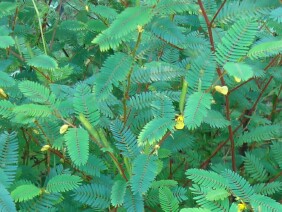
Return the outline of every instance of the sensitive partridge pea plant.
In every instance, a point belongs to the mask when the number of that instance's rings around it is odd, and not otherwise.
[[[5,0],[0,2],[0,211],[6,212],[23,211],[122,211],[134,212],[152,211],[179,212],[282,212],[282,118],[281,114],[282,50],[282,5],[280,0],[106,0],[95,1],[29,0],[21,1]]]

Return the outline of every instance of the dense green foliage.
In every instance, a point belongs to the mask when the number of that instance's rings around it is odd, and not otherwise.
[[[95,1],[29,0],[21,1],[5,0],[0,2],[0,211],[6,212],[21,211],[172,211],[192,212],[231,211],[282,212],[282,122],[280,97],[282,88],[282,6],[280,0],[110,0]]]

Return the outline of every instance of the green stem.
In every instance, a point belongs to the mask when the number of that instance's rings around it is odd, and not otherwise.
[[[41,36],[43,44],[44,51],[47,56],[47,52],[45,40],[43,33],[42,24],[40,19],[40,15],[37,7],[34,0],[32,0],[34,7],[34,8],[36,12],[39,24],[40,32],[41,32]]]

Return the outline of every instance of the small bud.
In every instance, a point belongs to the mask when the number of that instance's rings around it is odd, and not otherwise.
[[[235,77],[234,76],[234,80],[238,83],[241,82],[241,78]]]
[[[64,134],[68,129],[69,125],[65,124],[61,126],[60,130],[60,134]]]
[[[89,11],[89,6],[87,5],[86,4],[85,9],[88,13]]]
[[[142,33],[144,30],[144,29],[141,25],[137,25],[137,27],[138,33]]]
[[[50,145],[44,145],[41,149],[42,153],[44,151],[47,151],[51,148]]]
[[[228,87],[226,86],[217,86],[219,85],[215,86],[215,90],[220,93],[224,95],[227,95],[228,93]]]
[[[156,150],[160,149],[160,147],[157,143],[154,147],[155,151]]]
[[[8,96],[2,88],[0,88],[0,96],[1,96],[6,99],[7,99]]]

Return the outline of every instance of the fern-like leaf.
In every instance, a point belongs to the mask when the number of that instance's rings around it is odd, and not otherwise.
[[[223,65],[227,62],[236,62],[242,57],[246,55],[249,49],[249,47],[253,42],[256,34],[258,30],[258,26],[257,21],[256,21],[252,19],[243,19],[238,21],[227,31],[226,35],[222,38],[222,42],[216,47],[216,57],[219,64]]]
[[[89,154],[89,135],[86,130],[85,130],[82,128],[72,128],[68,130],[64,137],[65,139],[68,150],[69,156],[70,154],[71,159],[75,165],[79,166],[81,165],[85,165],[87,162]]]
[[[282,211],[282,205],[274,200],[266,196],[261,195],[257,194],[255,194],[250,197],[250,203],[255,212],[263,211],[280,212]]]
[[[282,168],[282,153],[281,155],[282,149],[282,143],[280,142],[273,142],[271,146],[271,151],[273,156],[275,160],[278,164],[280,168],[281,170]]]
[[[103,160],[99,158],[96,155],[90,154],[87,163],[85,165],[79,166],[78,165],[78,169],[92,176],[95,176],[100,177],[100,173],[105,170],[107,169],[107,168]]]
[[[110,126],[110,128],[116,141],[117,141],[115,144],[118,149],[121,150],[121,155],[122,153],[125,157],[134,158],[138,155],[140,154],[140,148],[138,147],[137,140],[136,136],[131,132],[130,128],[124,127],[122,122],[119,120],[115,120]]]
[[[161,0],[163,1],[159,1],[159,2],[156,6],[154,13],[159,14],[165,15],[178,13],[187,12],[192,13],[194,14],[198,12],[199,6],[196,4],[191,0]]]
[[[10,195],[10,194],[2,184],[0,182],[0,211],[7,212],[16,212],[16,208],[12,198]]]
[[[261,163],[259,158],[258,158],[254,155],[248,152],[247,152],[244,158],[244,166],[247,173],[255,180],[259,182],[263,182],[267,180],[268,176],[267,172],[262,163]]]
[[[124,207],[125,207],[127,211],[137,212],[141,212],[144,211],[144,201],[142,195],[138,194],[139,193],[135,194],[129,189],[127,189],[126,192],[124,199]]]
[[[128,73],[133,62],[133,58],[130,56],[123,53],[117,53],[107,58],[102,67],[99,74],[97,74],[96,82],[95,91],[97,97],[102,100],[106,99],[112,90],[113,89],[112,85],[118,86],[118,82],[119,82],[123,81],[126,77]]]
[[[134,195],[136,194],[141,195],[146,192],[147,192],[150,187],[151,187],[152,183],[155,178],[157,174],[157,166],[158,166],[157,162],[157,158],[156,156],[138,155],[133,162],[132,175],[130,182],[132,190]]]
[[[26,80],[21,82],[18,85],[19,88],[22,93],[33,102],[50,104],[54,104],[55,100],[55,96],[51,93],[50,94],[50,90],[42,85],[37,83],[38,82],[34,82]]]
[[[50,70],[56,70],[54,69],[58,68],[58,64],[56,60],[53,58],[47,55],[39,55],[27,60],[27,64],[34,67],[39,68]]]
[[[97,102],[95,96],[91,91],[90,87],[88,85],[81,83],[76,88],[73,100],[73,104],[75,111],[78,116],[82,113],[85,117],[91,124],[93,126],[97,125],[99,121],[100,114],[98,110],[98,105],[95,103]]]
[[[198,92],[194,93],[188,97],[185,108],[184,113],[184,121],[188,129],[194,129],[198,127],[203,121],[203,120],[207,115],[208,111],[211,107],[212,96],[208,93]]]
[[[230,76],[236,77],[242,80],[243,81],[245,81],[251,78],[254,74],[253,69],[250,65],[243,63],[236,63],[228,62],[224,65],[223,69],[224,68]]]
[[[80,185],[81,181],[82,181],[80,177],[78,176],[66,174],[63,174],[55,176],[48,181],[46,189],[49,192],[55,193],[64,192],[75,189],[76,188]]]
[[[222,172],[222,176],[227,180],[228,186],[231,191],[235,196],[240,198],[243,200],[248,202],[250,198],[254,193],[254,190],[246,180],[236,173],[230,170],[226,170]]]
[[[2,71],[0,71],[0,86],[1,88],[6,87],[10,87],[14,86],[16,82],[15,81],[13,78],[6,73]]]
[[[241,145],[244,143],[260,142],[274,138],[281,138],[282,125],[267,125],[265,126],[261,126],[254,128],[256,129],[251,129],[243,135],[239,137],[239,139],[236,143],[237,145]]]
[[[166,118],[157,118],[147,123],[139,135],[138,140],[138,142],[139,146],[143,146],[147,144],[148,143],[151,145],[158,141],[164,136],[168,129],[169,130],[173,130],[175,123],[173,120]]]
[[[94,209],[98,209],[101,210],[105,209],[110,206],[111,201],[110,200],[110,192],[111,192],[109,188],[102,184],[94,183],[90,184],[81,186],[75,190],[74,195],[74,199],[79,202],[90,206]]]
[[[202,186],[209,187],[211,187],[221,189],[227,188],[227,183],[225,179],[217,173],[209,171],[197,169],[189,169],[184,173],[186,174],[188,179],[190,179],[194,182]]]
[[[112,188],[111,195],[111,202],[113,206],[119,206],[123,204],[124,200],[125,193],[126,191],[126,187],[127,185],[125,181],[123,180],[116,180]]]
[[[230,122],[224,118],[222,114],[220,112],[212,110],[210,110],[207,115],[204,119],[203,122],[209,124],[211,127],[216,128],[223,128],[228,126],[229,124],[230,126]]]
[[[132,82],[137,83],[149,83],[159,81],[169,81],[183,75],[183,71],[176,66],[173,65],[168,63],[162,62],[156,62],[156,61],[149,63],[145,64],[143,68],[138,69],[132,73]]]
[[[19,202],[26,201],[32,199],[37,196],[41,194],[41,189],[35,186],[34,184],[30,183],[28,184],[26,184],[18,186],[18,187],[11,192],[11,195],[15,202]]]
[[[263,195],[272,195],[276,193],[281,193],[282,189],[282,182],[275,181],[270,183],[265,183],[255,184],[253,187],[255,193]]]
[[[113,22],[108,29],[105,30],[96,37],[92,42],[98,44],[99,44],[101,51],[105,51],[111,48],[116,48],[126,37],[128,35],[136,30],[137,30],[137,25],[141,25],[142,26],[148,23],[151,19],[153,15],[150,8],[144,7],[128,7],[120,14],[117,17]]]
[[[11,133],[5,132],[0,135],[0,167],[8,177],[7,182],[7,186],[11,185],[15,178],[16,172],[17,172],[18,158],[18,145],[17,134],[14,132]]]
[[[162,208],[164,212],[175,212],[179,210],[179,204],[177,200],[173,195],[173,194],[169,188],[167,187],[161,187],[159,190],[159,199],[161,207]]]
[[[253,59],[268,57],[270,57],[276,55],[280,53],[282,53],[282,41],[280,40],[276,40],[278,41],[273,41],[265,42],[258,44],[251,48],[249,52],[248,51],[248,56]]]

